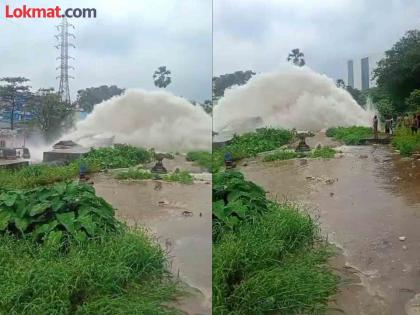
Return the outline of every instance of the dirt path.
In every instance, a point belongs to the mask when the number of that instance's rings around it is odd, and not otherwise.
[[[342,147],[343,153],[331,160],[295,160],[266,163],[259,160],[250,160],[243,163],[239,168],[247,178],[264,187],[272,199],[300,202],[309,209],[313,216],[319,217],[323,233],[328,236],[328,239],[342,249],[342,254],[333,259],[332,264],[347,281],[340,286],[340,292],[330,306],[338,311],[331,310],[330,314],[358,314],[379,315],[420,314],[419,298],[415,299],[415,295],[420,292],[420,161],[402,159],[393,153],[388,147],[378,146],[360,146],[358,147]],[[311,144],[316,144],[315,138]]]
[[[122,220],[145,227],[156,236],[163,247],[169,250],[172,261],[172,271],[176,275],[191,288],[192,295],[182,300],[177,306],[188,314],[211,314],[211,182],[203,181],[190,185],[149,180],[145,181],[125,182],[116,180],[109,176],[101,174],[94,177],[96,193],[118,209],[117,216]]]

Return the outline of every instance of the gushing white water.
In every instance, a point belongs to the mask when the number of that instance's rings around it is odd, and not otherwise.
[[[326,76],[315,72],[306,66],[302,68],[290,66],[280,72],[260,74],[254,77],[245,85],[226,90],[225,95],[214,109],[214,131],[241,133],[265,126],[278,127],[289,129],[293,128],[316,131],[335,126],[350,126],[355,125],[370,126],[374,113],[371,109],[365,110],[359,106],[349,93],[343,89],[336,87],[334,81]]]
[[[113,143],[124,143],[147,148],[154,148],[158,151],[175,152],[185,152],[189,150],[211,150],[211,117],[198,106],[194,106],[188,101],[167,92],[157,91],[151,92],[137,89],[127,91],[123,94],[95,106],[93,111],[83,120],[77,123],[74,130],[61,138],[70,139],[85,147],[100,145],[106,139],[113,138]]]

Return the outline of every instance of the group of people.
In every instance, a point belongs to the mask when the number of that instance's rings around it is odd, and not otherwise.
[[[411,118],[409,115],[401,116],[397,117],[396,124],[392,116],[388,116],[388,117],[385,121],[385,134],[390,135],[394,133],[395,128],[400,128],[404,127],[411,130],[412,135],[417,134],[420,127],[420,113],[412,114]],[[378,137],[378,130],[379,120],[376,114],[373,119],[373,127],[375,139],[379,138]]]
[[[416,113],[418,114],[413,114],[412,117],[408,116],[409,115],[403,116],[405,117],[399,116],[397,119],[397,126],[399,127],[403,127],[411,129],[411,132],[413,135],[417,133],[420,128],[420,113]]]

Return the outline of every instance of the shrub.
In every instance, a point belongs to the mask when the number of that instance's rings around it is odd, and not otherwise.
[[[123,144],[118,144],[113,147],[109,147],[97,149],[92,148],[90,152],[82,159],[90,163],[95,163],[103,169],[121,168],[125,168],[137,165],[141,163],[146,163],[151,161],[151,153],[145,149]]]
[[[118,224],[114,217],[114,209],[101,198],[96,196],[93,187],[85,184],[79,184],[71,182],[64,182],[48,187],[40,187],[28,190],[19,190],[3,191],[0,195],[0,231],[8,231],[15,234],[26,235],[30,235],[36,240],[53,238],[59,240],[66,236],[70,236],[79,241],[83,241],[90,237],[94,237],[101,233],[108,231],[113,231],[118,228]]]
[[[266,128],[262,128],[253,132],[247,133],[239,136],[235,135],[228,145],[213,151],[213,170],[216,171],[224,164],[224,154],[227,152],[231,153],[234,160],[239,160],[248,157],[254,156],[259,153],[274,150],[288,143],[294,138],[290,131],[282,129]]]
[[[310,153],[309,156],[309,157],[314,158],[332,158],[335,156],[336,152],[334,149],[328,146],[324,146],[326,147],[317,148]]]
[[[295,158],[299,157],[299,154],[294,151],[290,150],[280,150],[270,154],[264,156],[263,160],[266,162],[280,160],[286,160]]]
[[[172,182],[179,182],[185,184],[192,184],[193,182],[193,177],[186,171],[176,171],[171,173],[163,175],[163,180],[164,180]]]

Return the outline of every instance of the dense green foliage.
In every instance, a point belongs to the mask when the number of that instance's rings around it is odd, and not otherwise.
[[[213,241],[217,240],[224,231],[233,229],[240,224],[242,220],[252,220],[256,215],[266,211],[268,206],[265,196],[265,191],[260,187],[249,181],[245,181],[243,174],[238,172],[222,172],[214,175],[213,180]]]
[[[188,152],[186,158],[187,161],[193,161],[195,166],[196,165],[197,165],[211,172],[212,168],[212,156],[211,152],[203,151],[191,151],[193,152]]]
[[[90,185],[71,182],[62,182],[53,186],[41,187],[28,190],[15,190],[3,191],[0,195],[0,232],[6,231],[21,235],[29,235],[36,240],[47,240],[53,237],[56,241],[69,236],[79,241],[84,241],[89,237],[94,237],[104,232],[118,230],[118,224],[114,217],[114,209],[101,198],[96,196],[94,189]]]
[[[59,94],[55,93],[53,89],[40,89],[32,96],[27,110],[31,113],[33,118],[31,122],[31,125],[38,128],[42,131],[44,137],[48,142],[59,137],[63,131],[73,123],[72,118],[74,111],[70,104],[67,104],[61,101]]]
[[[87,112],[91,112],[95,105],[107,100],[115,96],[120,95],[124,92],[124,89],[119,88],[114,85],[108,86],[103,84],[103,86],[87,88],[82,90],[77,90],[77,100],[79,105],[83,110]]]
[[[406,112],[407,108],[405,100],[409,97],[413,90],[420,88],[420,30],[411,30],[406,33],[391,49],[385,52],[385,57],[379,61],[374,71],[374,79],[376,79],[379,88],[385,91],[395,112],[399,113]]]
[[[61,244],[52,242],[36,243],[29,239],[18,238],[7,234],[0,236],[0,292],[0,313],[21,315],[44,314],[82,315],[95,314],[111,314],[115,315],[136,314],[153,315],[158,314],[180,314],[166,306],[168,301],[177,295],[177,285],[169,280],[165,255],[162,249],[141,231],[116,233],[110,235],[104,234],[92,241],[82,243],[70,240],[64,250]]]
[[[146,163],[150,162],[152,156],[150,152],[145,149],[123,144],[118,144],[113,147],[108,147],[97,149],[92,148],[90,152],[83,159],[83,160],[99,165],[103,169],[121,168],[125,168],[137,165],[141,163]]]
[[[412,91],[409,96],[406,100],[406,105],[408,110],[412,112],[419,112],[420,110],[420,89],[416,89]]]
[[[355,126],[350,127],[336,127],[330,128],[326,131],[326,135],[342,142],[348,145],[356,145],[360,144],[362,139],[372,136],[373,132],[371,128],[367,127]]]
[[[399,128],[396,133],[393,139],[392,143],[397,150],[399,150],[401,155],[408,156],[416,152],[420,153],[420,133],[413,135],[412,134],[410,129],[403,128]]]
[[[213,314],[246,314],[271,314],[276,311],[282,314],[316,314],[324,312],[329,298],[335,291],[337,279],[325,265],[329,254],[324,245],[318,242],[318,227],[310,217],[291,205],[279,205],[266,200],[264,190],[250,182],[244,180],[242,174],[233,172],[215,174],[213,192]]]
[[[213,151],[213,169],[217,171],[224,163],[224,154],[227,152],[231,153],[234,160],[239,160],[248,157],[254,156],[259,153],[276,149],[290,142],[294,138],[291,132],[287,130],[270,128],[261,128],[254,132],[247,133],[239,136],[235,135],[228,145]]]
[[[366,104],[367,98],[366,100],[366,95],[361,91],[356,88],[352,88],[351,86],[346,86],[345,88],[353,98],[360,106],[364,108]]]

